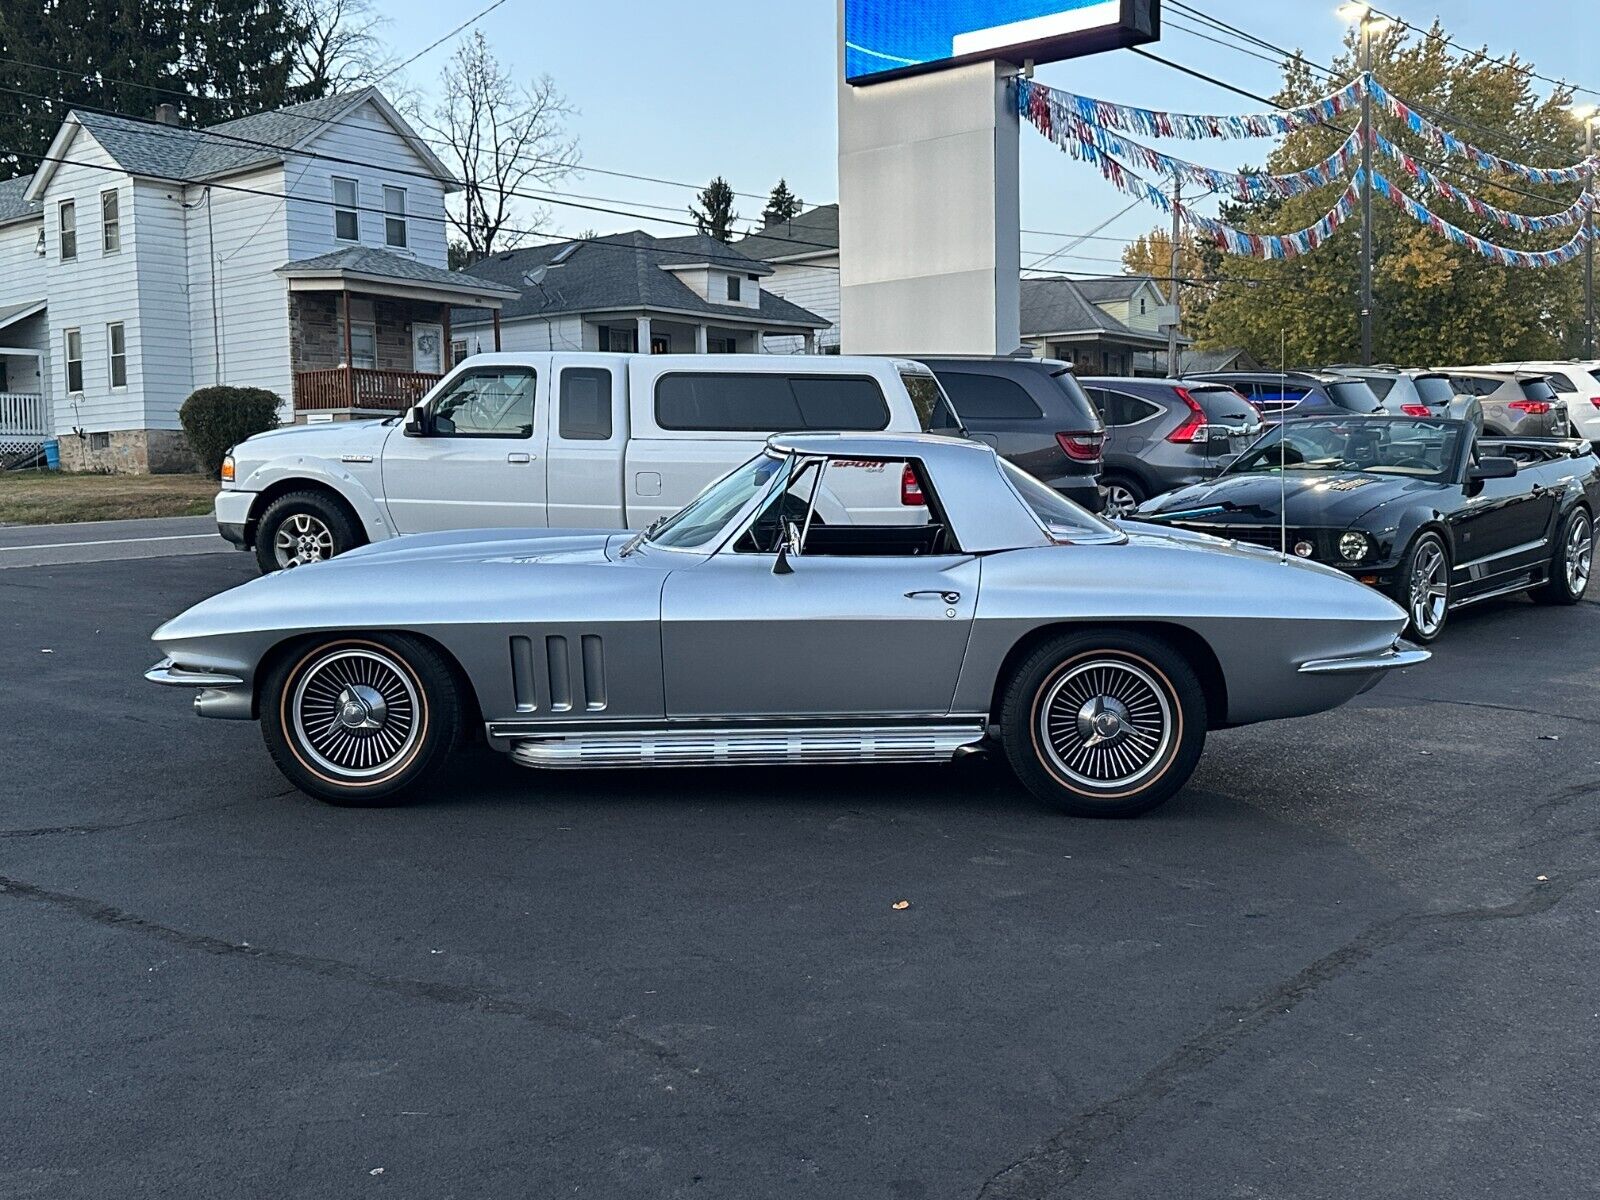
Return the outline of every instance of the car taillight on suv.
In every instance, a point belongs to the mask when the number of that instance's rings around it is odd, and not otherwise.
[[[907,464],[902,474],[901,491],[901,502],[903,506],[916,507],[925,506],[926,500],[914,468]]]
[[[1063,451],[1073,460],[1083,462],[1091,462],[1101,460],[1105,435],[1101,432],[1058,432],[1055,437]]]
[[[1546,401],[1521,399],[1508,402],[1507,408],[1517,410],[1532,415],[1546,415],[1552,410],[1553,404]]]
[[[1175,395],[1189,408],[1189,415],[1178,427],[1168,434],[1166,440],[1173,443],[1190,443],[1207,441],[1209,437],[1209,431],[1206,412],[1186,388],[1176,388]]]
[[[1415,417],[1428,417],[1433,415],[1432,410],[1425,404],[1405,403],[1400,406],[1404,415]]]

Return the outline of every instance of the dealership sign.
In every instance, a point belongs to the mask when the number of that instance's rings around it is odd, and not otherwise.
[[[1161,0],[844,0],[845,75],[849,83],[861,84],[983,60],[1049,62],[1158,40]]]

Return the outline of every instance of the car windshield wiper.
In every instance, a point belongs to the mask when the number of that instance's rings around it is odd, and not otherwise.
[[[658,530],[667,521],[667,516],[661,516],[626,542],[619,552],[619,558],[627,557],[634,552]]]

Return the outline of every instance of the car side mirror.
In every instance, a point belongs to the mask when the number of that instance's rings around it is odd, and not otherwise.
[[[407,409],[404,419],[403,432],[405,437],[422,437],[427,435],[429,426],[428,413],[425,407],[420,405],[414,405]]]
[[[789,561],[790,554],[797,557],[801,555],[801,535],[798,526],[792,521],[785,521],[783,529],[783,535],[773,569],[775,575],[793,574],[793,568]]]
[[[1486,456],[1470,466],[1468,474],[1468,482],[1475,483],[1495,479],[1502,479],[1515,477],[1519,473],[1520,465],[1517,459],[1507,456]]]

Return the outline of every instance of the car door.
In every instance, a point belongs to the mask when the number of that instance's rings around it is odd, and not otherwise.
[[[414,436],[397,427],[384,444],[382,467],[385,502],[396,531],[402,534],[485,527],[543,527],[546,523],[546,465],[544,459],[548,383],[532,365],[488,364],[458,373],[428,402],[424,427]]]
[[[1455,522],[1457,530],[1456,567],[1475,591],[1478,584],[1490,589],[1502,576],[1519,573],[1544,558],[1559,489],[1551,487],[1539,465],[1524,466],[1515,477],[1466,483],[1466,498]]]

